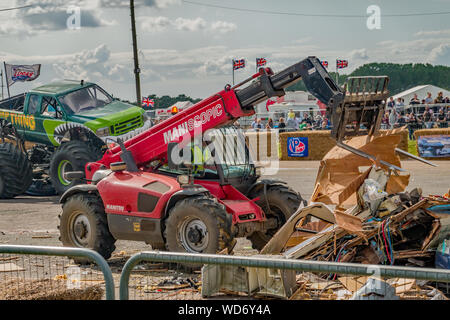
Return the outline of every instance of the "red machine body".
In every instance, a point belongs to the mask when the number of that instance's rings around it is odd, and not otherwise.
[[[168,143],[182,140],[183,136],[188,134],[193,138],[195,132],[202,134],[207,130],[223,126],[233,122],[241,117],[254,115],[255,112],[253,108],[245,110],[241,107],[236,95],[235,90],[224,90],[204,100],[177,114],[129,140],[124,142],[125,148],[130,151],[134,158],[138,167],[141,168],[150,162],[157,160],[167,162],[167,151]],[[102,159],[94,163],[87,164],[86,169],[86,177],[89,181],[95,172],[103,166],[109,168],[110,164],[122,161],[121,157],[122,151],[119,145],[107,150]],[[200,131],[194,129],[201,127]]]

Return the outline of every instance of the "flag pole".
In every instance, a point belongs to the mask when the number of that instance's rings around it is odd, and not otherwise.
[[[0,69],[1,86],[1,98],[2,96],[1,100],[5,99],[4,98],[4,90],[3,75],[3,71],[4,70]]]
[[[338,68],[338,63],[336,59],[336,84],[339,85],[338,82],[339,77]]]
[[[232,72],[233,86],[235,85],[234,72],[235,68],[234,67],[234,58],[232,61]]]
[[[10,98],[10,91],[9,87],[8,76],[6,66],[6,62],[4,62],[5,76],[6,83],[8,95],[8,98]],[[3,90],[3,87],[2,88]]]

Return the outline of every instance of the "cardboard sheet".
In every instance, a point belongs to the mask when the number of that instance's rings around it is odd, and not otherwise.
[[[341,205],[346,207],[357,204],[356,192],[371,170],[365,168],[370,167],[381,160],[385,161],[401,168],[401,164],[399,156],[394,152],[401,140],[401,136],[397,134],[400,130],[393,130],[390,132],[386,133],[370,138],[366,136],[355,137],[345,142],[348,145],[359,150],[376,157],[378,161],[372,161],[352,153],[337,146],[330,151],[324,158],[321,163],[316,181],[315,191],[310,202],[321,202],[327,204]],[[410,175],[391,175],[387,184],[387,192],[390,194],[403,192],[407,186],[409,182]],[[387,172],[388,168],[382,165],[380,167]]]

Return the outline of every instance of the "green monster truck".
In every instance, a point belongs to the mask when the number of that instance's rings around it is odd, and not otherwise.
[[[39,87],[31,91],[0,102],[0,199],[12,198],[27,191],[33,182],[39,181],[38,189],[46,186],[60,193],[83,181],[68,181],[65,177],[65,172],[84,171],[85,164],[100,159],[107,148],[107,143],[115,142],[118,138],[125,140],[149,128],[151,124],[143,109],[115,100],[105,91],[94,83],[71,81],[60,81]]]

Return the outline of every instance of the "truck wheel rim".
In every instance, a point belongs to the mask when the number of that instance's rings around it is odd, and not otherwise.
[[[71,162],[67,160],[62,160],[64,161],[61,161],[58,167],[58,176],[59,180],[62,185],[66,186],[70,185],[71,182],[67,180],[66,180],[64,176],[66,172],[70,172],[74,170],[73,169]]]
[[[84,214],[80,213],[72,219],[72,223],[70,225],[70,229],[71,227],[70,233],[75,244],[80,247],[87,247],[89,243],[89,239],[91,234],[91,229],[90,225],[89,220]]]
[[[208,246],[209,242],[208,235],[208,231],[206,226],[204,222],[199,219],[195,218],[187,218],[181,225],[179,230],[180,234],[180,241],[185,250],[192,253],[203,252]]]

